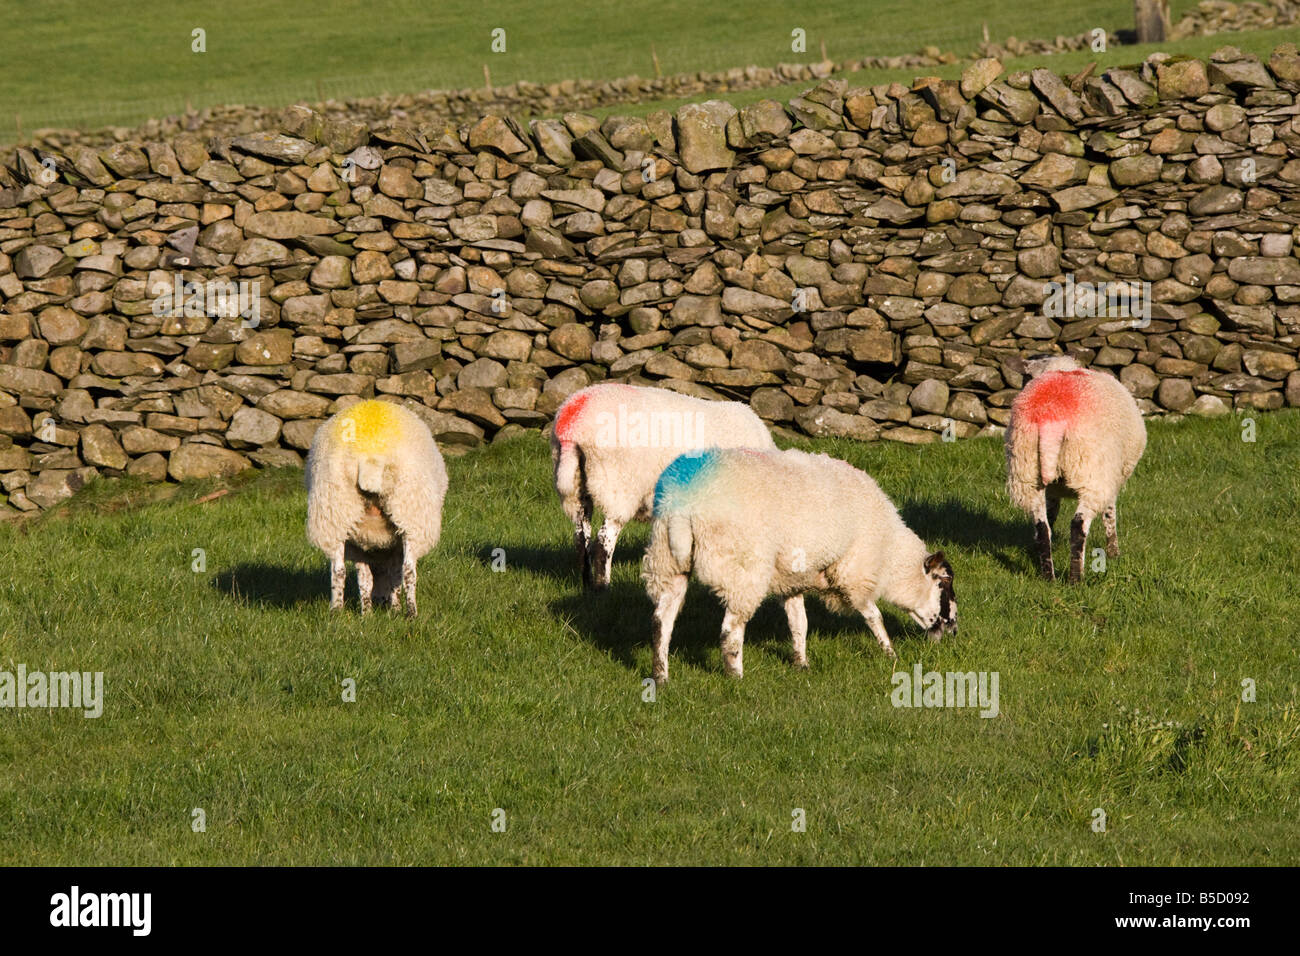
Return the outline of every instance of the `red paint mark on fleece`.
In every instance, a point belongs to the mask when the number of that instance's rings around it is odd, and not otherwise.
[[[1037,425],[1052,422],[1072,422],[1084,408],[1088,400],[1087,370],[1077,370],[1049,372],[1033,380],[1022,392],[1015,403],[1026,422]]]
[[[559,441],[564,442],[572,441],[573,430],[590,396],[589,394],[578,394],[565,401],[559,410],[556,418],[555,433]]]

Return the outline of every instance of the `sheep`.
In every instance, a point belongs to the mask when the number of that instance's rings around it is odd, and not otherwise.
[[[743,677],[743,638],[746,624],[765,597],[773,593],[783,596],[796,667],[807,668],[805,592],[817,592],[832,609],[858,611],[887,656],[896,656],[876,601],[883,599],[904,608],[935,642],[958,626],[952,567],[942,552],[930,553],[921,539],[907,527],[887,496],[867,474],[838,459],[796,450],[711,449],[699,454],[679,456],[666,468],[656,484],[651,535],[643,563],[643,579],[653,605],[653,677],[658,684],[667,681],[669,642],[691,573],[714,592],[725,606],[721,640],[724,668],[729,675]]]
[[[1147,438],[1142,416],[1132,395],[1115,377],[1081,367],[1072,356],[1033,359],[1023,365],[1031,379],[1013,403],[1005,437],[1009,494],[1014,504],[1033,515],[1040,572],[1048,580],[1056,578],[1052,558],[1052,530],[1062,497],[1076,497],[1078,502],[1071,524],[1069,582],[1082,582],[1085,545],[1093,517],[1101,513],[1107,540],[1106,554],[1113,558],[1119,555],[1116,502],[1118,494],[1144,452]]]
[[[331,562],[331,610],[343,608],[347,559],[355,562],[362,613],[371,609],[372,586],[391,607],[399,607],[399,594],[404,590],[407,616],[416,616],[416,563],[439,541],[443,503],[448,486],[445,464],[429,429],[419,416],[402,406],[379,400],[366,400],[341,411],[320,426],[313,437],[306,466],[307,506],[306,530],[309,541],[324,552]]]
[[[557,410],[551,441],[555,486],[564,511],[574,525],[574,542],[584,586],[598,590],[608,587],[615,545],[622,528],[632,520],[650,520],[655,482],[664,468],[681,453],[709,446],[776,448],[765,423],[743,403],[704,400],[661,389],[606,383],[586,387],[567,398]],[[598,507],[604,519],[597,537],[592,540],[592,515]]]

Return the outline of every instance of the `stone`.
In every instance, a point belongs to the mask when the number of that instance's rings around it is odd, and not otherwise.
[[[1202,417],[1221,417],[1230,414],[1230,408],[1222,399],[1217,396],[1209,394],[1203,394],[1197,398],[1193,404],[1185,410],[1187,414]]]
[[[121,445],[128,454],[134,456],[158,452],[169,452],[179,447],[180,439],[144,426],[132,425],[125,428],[121,434]],[[165,462],[163,471],[165,477]]]
[[[168,463],[168,474],[174,481],[219,477],[229,477],[251,467],[251,463],[246,457],[228,449],[206,443],[188,442],[183,444],[171,454]]]
[[[341,231],[341,226],[333,220],[298,212],[259,212],[251,214],[244,224],[244,231],[250,236],[259,236],[269,239],[278,240],[295,239],[301,236],[330,235]]]
[[[592,345],[596,342],[596,335],[585,325],[573,321],[560,326],[551,332],[548,338],[548,344],[551,350],[567,359],[576,362],[590,361]]]
[[[1170,100],[1187,100],[1202,96],[1209,92],[1209,80],[1205,64],[1198,59],[1172,59],[1156,65],[1157,88],[1161,99]]]
[[[38,325],[42,337],[50,346],[61,346],[78,342],[86,332],[88,324],[83,318],[68,308],[61,306],[52,306],[41,311],[38,317]]]
[[[508,377],[506,369],[501,363],[489,358],[480,358],[465,366],[457,375],[457,388],[463,390],[479,389],[488,390],[507,386]]]
[[[1290,257],[1245,257],[1230,258],[1228,264],[1228,276],[1239,282],[1267,286],[1300,284],[1300,260]]]
[[[64,387],[62,381],[56,376],[43,371],[5,364],[0,366],[0,390],[14,395],[52,398]]]
[[[13,273],[22,279],[41,279],[70,273],[74,269],[75,261],[59,250],[40,244],[32,244],[21,249],[13,256]]]
[[[1171,378],[1161,380],[1156,393],[1156,400],[1163,408],[1176,412],[1184,412],[1192,406],[1196,398],[1191,382],[1185,379]]]
[[[962,96],[969,100],[975,97],[982,92],[1001,75],[1003,67],[1000,61],[994,58],[982,58],[975,61],[963,71],[960,82],[960,89]]]
[[[874,441],[880,434],[880,426],[869,418],[859,415],[855,415],[822,405],[802,407],[794,412],[794,420],[800,429],[812,437],[845,437],[863,441]]]
[[[1160,383],[1158,376],[1147,365],[1133,364],[1122,368],[1119,376],[1120,380],[1135,398],[1150,398]]]
[[[273,329],[254,333],[236,346],[235,357],[240,364],[254,366],[270,366],[285,365],[291,362],[293,357],[293,335],[289,329]]]
[[[933,379],[926,379],[918,384],[912,391],[908,399],[908,404],[919,411],[942,415],[946,410],[949,402],[949,386],[944,382]]]
[[[735,152],[727,146],[726,124],[737,111],[731,105],[714,100],[702,103],[688,104],[679,108],[675,116],[676,132],[682,164],[687,171],[694,174],[710,170],[730,168],[735,160]]]
[[[1242,209],[1244,202],[1244,195],[1240,190],[1224,185],[1212,185],[1200,191],[1188,202],[1188,211],[1191,215],[1201,217],[1236,212]]]
[[[27,485],[24,490],[28,499],[39,508],[48,509],[73,496],[94,474],[94,468],[88,469],[48,469],[40,471]]]
[[[91,424],[82,429],[80,436],[81,455],[83,460],[91,465],[117,470],[123,470],[128,465],[128,457],[110,428],[102,424]]]
[[[235,448],[251,448],[275,444],[280,435],[282,424],[279,418],[262,409],[244,406],[238,409],[234,414],[225,435],[226,441]]]

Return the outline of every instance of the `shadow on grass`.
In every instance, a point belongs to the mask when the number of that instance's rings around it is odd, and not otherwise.
[[[211,579],[210,585],[237,600],[270,607],[291,608],[307,603],[321,601],[329,603],[328,573],[324,566],[317,570],[281,567],[263,563],[242,563],[230,569],[222,570]]]
[[[651,646],[653,607],[640,583],[616,579],[606,592],[584,592],[577,589],[549,603],[550,610],[580,637],[633,671],[644,669],[636,660],[638,653],[648,654]],[[692,581],[674,628],[670,650],[670,669],[685,665],[695,669],[720,670],[719,648],[723,607],[706,587]],[[779,598],[769,596],[747,625],[744,645],[772,652],[789,664],[793,654],[784,608]],[[830,637],[856,642],[866,654],[879,650],[864,621],[855,614],[838,614],[827,610],[813,594],[805,600],[810,635],[820,638]],[[882,606],[888,629],[893,638],[906,640],[920,633],[905,618]]]
[[[1005,520],[986,510],[954,498],[949,498],[941,502],[917,501],[906,503],[899,509],[907,525],[924,538],[931,547],[949,546],[982,552],[991,556],[1013,574],[1036,573],[1037,569],[1033,554],[1033,527],[1027,516],[1022,520]],[[1068,527],[1069,501],[1062,504],[1062,516],[1058,516],[1054,536],[1063,527]]]
[[[497,541],[472,545],[471,552],[484,568],[491,569],[498,558],[503,558],[507,568],[527,571],[563,583],[570,583],[575,587],[581,586],[577,555],[570,539],[562,544],[504,543]],[[644,548],[644,539],[628,537],[621,539],[615,551],[613,566],[616,573],[618,568],[630,565],[639,567]]]

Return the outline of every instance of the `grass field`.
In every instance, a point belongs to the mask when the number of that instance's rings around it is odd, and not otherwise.
[[[453,459],[442,545],[421,563],[420,618],[328,612],[326,563],[305,541],[300,471],[266,472],[229,484],[230,494],[202,503],[215,484],[186,485],[159,502],[160,487],[95,482],[64,508],[25,525],[0,527],[0,669],[104,671],[105,712],[96,720],[68,710],[0,710],[0,864],[693,864],[1300,864],[1295,570],[1300,561],[1294,514],[1300,491],[1300,412],[1257,415],[1257,441],[1245,443],[1238,418],[1152,424],[1149,450],[1120,502],[1121,556],[1081,587],[1040,581],[1032,572],[1029,523],[1005,501],[1001,443],[987,438],[920,448],[832,441],[816,445],[870,470],[930,545],[945,548],[955,567],[961,631],[935,647],[901,614],[885,609],[903,670],[998,672],[1000,716],[984,720],[973,710],[892,707],[891,666],[859,621],[810,606],[810,671],[793,671],[780,605],[766,604],[750,627],[744,681],[723,677],[717,643],[721,610],[694,586],[676,628],[672,682],[647,703],[650,608],[637,576],[644,528],[626,534],[608,594],[581,595],[542,440],[524,437]],[[1256,681],[1257,700],[1242,702],[1244,678]],[[344,679],[356,680],[356,702],[341,699]],[[1105,833],[1092,830],[1096,807],[1108,815]],[[192,831],[193,809],[205,811],[206,831]],[[804,810],[806,832],[792,831],[794,810]],[[505,570],[493,571],[494,549],[504,549]],[[491,829],[496,809],[504,810],[505,832]]]
[[[217,104],[254,103],[266,105],[482,85],[485,62],[495,83],[653,75],[652,50],[665,73],[820,60],[822,43],[833,60],[915,52],[928,44],[965,55],[979,44],[985,23],[994,40],[1076,34],[1098,27],[1114,30],[1133,27],[1132,0],[1086,0],[1030,8],[1016,0],[939,0],[925,5],[922,17],[914,0],[832,0],[796,6],[785,0],[750,0],[744,4],[700,3],[696,0],[626,0],[618,3],[536,0],[526,3],[485,0],[379,0],[319,0],[308,7],[243,0],[211,4],[165,0],[140,0],[106,15],[74,0],[8,0],[0,11],[0,143],[40,127],[123,124]],[[1296,34],[1293,29],[1251,39],[1235,34],[1211,39],[1207,51],[1227,42],[1266,49]],[[506,30],[506,52],[491,53],[492,29]],[[806,30],[806,53],[791,50],[791,30]],[[192,52],[194,29],[205,30],[206,53]],[[1194,0],[1174,0],[1173,19],[1194,5]],[[1129,48],[1127,63],[1141,58],[1140,48]]]

